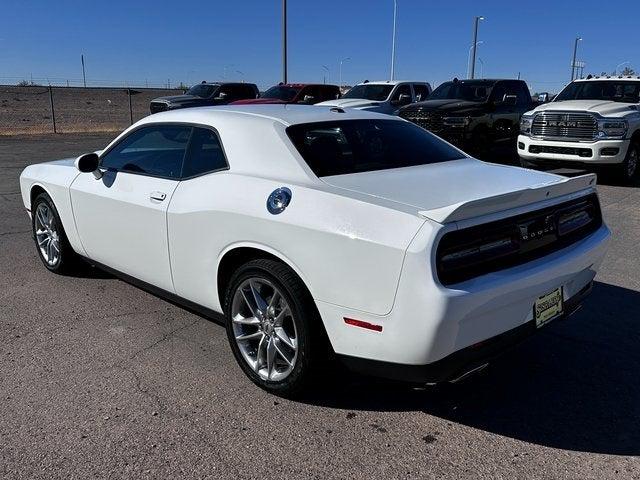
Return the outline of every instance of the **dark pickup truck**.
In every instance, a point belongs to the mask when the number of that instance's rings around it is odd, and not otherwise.
[[[477,156],[483,156],[493,147],[505,142],[511,142],[514,146],[518,135],[521,115],[535,107],[526,83],[522,80],[494,79],[460,80],[455,79],[441,85],[431,93],[426,100],[406,106],[399,111],[400,116],[428,130],[464,150]]]
[[[192,87],[182,95],[160,97],[151,101],[150,106],[150,110],[151,114],[163,111],[183,108],[218,105],[224,105],[242,99],[254,99],[259,95],[259,90],[255,84],[247,83],[211,83],[203,82]]]

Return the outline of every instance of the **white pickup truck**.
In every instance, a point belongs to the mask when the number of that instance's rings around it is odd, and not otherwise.
[[[616,169],[622,180],[631,181],[638,175],[638,162],[640,155],[640,77],[591,77],[576,80],[566,86],[552,102],[541,105],[522,116],[518,141],[518,151],[522,166],[529,167],[543,166],[547,164],[570,166],[606,166]]]

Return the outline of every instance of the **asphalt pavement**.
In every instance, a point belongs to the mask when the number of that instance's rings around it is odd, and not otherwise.
[[[613,243],[591,294],[578,314],[548,327],[474,377],[454,386],[417,388],[342,373],[317,392],[301,401],[286,400],[264,393],[247,380],[235,362],[219,319],[207,319],[95,269],[75,278],[48,274],[38,259],[19,192],[18,175],[27,164],[77,155],[104,147],[112,135],[55,135],[39,137],[0,137],[0,478],[64,478],[393,479],[529,478],[640,479],[640,188],[603,184],[598,186],[605,219],[613,232]]]

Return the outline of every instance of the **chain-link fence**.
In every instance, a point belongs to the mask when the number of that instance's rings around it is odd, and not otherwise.
[[[127,88],[19,86],[0,86],[0,136],[23,134],[94,132],[120,131],[136,121],[149,114],[149,104],[152,99],[160,96],[182,94],[181,90],[169,89],[148,89],[144,88],[132,89]]]

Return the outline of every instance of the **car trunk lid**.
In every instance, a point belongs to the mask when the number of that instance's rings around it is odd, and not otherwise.
[[[325,177],[323,181],[333,186],[415,207],[420,215],[440,223],[447,223],[511,209],[554,198],[594,187],[596,176],[592,174],[571,178],[514,167],[492,164],[467,158],[452,161],[420,166]]]

